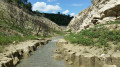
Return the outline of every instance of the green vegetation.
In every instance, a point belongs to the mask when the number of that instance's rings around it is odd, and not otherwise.
[[[13,42],[14,41],[18,42],[23,40],[23,38],[21,36],[17,35],[15,35],[9,36],[2,32],[1,34],[0,32],[0,45],[6,45]]]
[[[36,36],[32,34],[32,30],[31,29],[27,29],[23,27],[21,27],[15,24],[13,26],[11,23],[7,23],[6,21],[0,19],[0,26],[2,26],[0,29],[0,49],[4,47],[2,46],[6,46],[14,42],[17,43],[22,41],[31,40],[38,38],[42,38],[40,39],[46,38],[43,36],[39,36],[41,35]],[[47,35],[46,37],[48,37]]]
[[[23,8],[28,10],[31,11],[32,11],[32,5],[29,1],[28,3],[28,0],[4,0],[5,2],[12,3],[10,4],[20,7],[18,8]]]
[[[71,32],[71,29],[70,29],[65,32]]]
[[[72,43],[83,44],[81,45],[90,46],[91,45],[101,47],[109,47],[110,46],[109,42],[114,42],[116,45],[120,40],[120,31],[113,29],[115,30],[109,30],[108,28],[104,27],[104,25],[115,24],[120,24],[120,21],[117,21],[109,23],[102,25],[98,25],[93,28],[88,29],[84,30],[83,30],[80,32],[76,34],[72,33],[70,35],[66,36],[65,35],[65,39],[71,42]]]

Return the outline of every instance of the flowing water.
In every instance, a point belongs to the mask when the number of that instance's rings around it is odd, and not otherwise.
[[[54,52],[53,51],[58,48],[57,47],[55,44],[57,41],[59,39],[64,38],[62,36],[60,37],[56,37],[51,40],[53,41],[51,41],[47,44],[40,48],[38,48],[38,50],[33,53],[32,54],[31,56],[25,59],[21,60],[21,62],[15,67],[71,67],[73,66],[69,66],[68,64],[65,64],[67,63],[63,61],[65,60],[62,60],[58,61],[53,58]]]

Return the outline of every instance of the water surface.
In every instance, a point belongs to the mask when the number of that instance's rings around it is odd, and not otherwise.
[[[33,53],[32,54],[31,56],[25,59],[21,60],[20,64],[19,64],[15,67],[72,67],[68,65],[63,61],[65,60],[62,60],[58,61],[53,58],[54,52],[53,51],[58,48],[57,47],[55,44],[59,38],[60,39],[64,37],[61,36],[59,37],[55,37],[51,40],[53,41],[51,41],[47,44],[44,46],[40,48],[38,48],[38,50]]]

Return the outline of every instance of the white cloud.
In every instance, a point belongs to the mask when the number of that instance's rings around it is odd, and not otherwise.
[[[47,0],[47,2],[54,2],[58,0],[56,0]]]
[[[83,4],[72,4],[72,6],[83,6]]]
[[[58,5],[60,5],[60,3],[55,3]]]
[[[69,13],[69,10],[66,10],[61,13],[65,14]]]
[[[44,2],[35,2],[37,3],[33,4],[33,6],[32,10],[35,11],[36,11],[36,10],[45,12],[54,11],[61,10],[61,7],[57,5],[48,5]]]
[[[56,13],[56,11],[52,11],[52,13]]]
[[[75,13],[72,13],[69,15],[74,16],[75,16]]]

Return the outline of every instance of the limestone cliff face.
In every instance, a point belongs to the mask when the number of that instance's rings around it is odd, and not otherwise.
[[[78,15],[73,18],[68,26],[68,29],[71,29],[73,33],[74,32],[78,32],[82,30],[93,26],[97,24],[103,24],[109,21],[113,21],[120,18],[120,0],[93,0],[92,3],[92,5],[88,8],[79,13]]]

